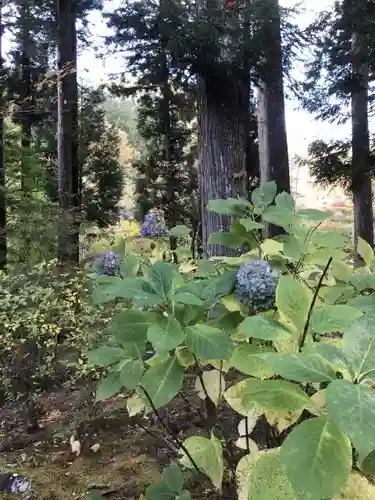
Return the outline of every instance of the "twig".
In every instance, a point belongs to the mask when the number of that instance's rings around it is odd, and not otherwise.
[[[324,270],[320,278],[313,297],[308,313],[303,332],[300,343],[300,351],[301,351],[305,343],[313,311],[318,295],[324,279],[333,260],[333,257],[330,257]]]
[[[152,437],[158,440],[162,440],[169,447],[171,451],[175,452],[175,453],[179,451],[178,449],[163,436],[157,434],[146,427],[138,421],[134,420],[134,424],[139,427]]]
[[[248,417],[246,417],[245,420],[245,424],[246,440],[246,444],[247,452],[250,452],[250,447],[249,432]]]
[[[144,393],[155,415],[162,426],[169,435],[173,438],[177,445],[186,455],[190,461],[193,466],[200,475],[201,471],[193,458],[190,453],[178,437],[175,432],[174,432],[169,428],[161,417],[154,404],[150,396],[144,387],[140,385],[140,387]]]

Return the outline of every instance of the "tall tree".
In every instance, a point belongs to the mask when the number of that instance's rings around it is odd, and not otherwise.
[[[282,53],[280,8],[278,0],[267,0],[263,2],[261,16],[262,20],[263,38],[265,45],[265,62],[261,71],[261,80],[258,92],[258,123],[260,174],[262,182],[275,181],[279,191],[290,192],[290,183],[288,149],[286,132]],[[267,228],[267,237],[272,237],[279,233],[281,229],[272,225]]]
[[[5,268],[7,260],[7,238],[6,203],[5,174],[4,149],[4,114],[5,110],[4,103],[4,90],[3,57],[2,45],[4,28],[3,27],[3,21],[2,12],[3,2],[0,0],[0,271]]]
[[[58,189],[60,212],[60,225],[58,247],[58,257],[61,264],[77,264],[79,260],[79,240],[80,176],[78,154],[78,102],[77,71],[77,48],[76,15],[75,0],[57,0],[58,42],[59,57],[58,68],[58,175]]]
[[[372,160],[369,151],[368,108],[375,96],[373,92],[369,93],[369,82],[374,81],[375,75],[375,41],[371,34],[372,26],[375,19],[374,3],[367,0],[344,0],[336,3],[331,11],[323,12],[309,30],[309,39],[314,41],[314,59],[307,74],[307,81],[304,87],[308,91],[304,99],[304,103],[308,109],[315,113],[318,118],[339,122],[343,122],[351,119],[352,125],[351,148],[351,189],[353,194],[355,247],[358,236],[363,238],[373,247],[374,242],[371,178]]]

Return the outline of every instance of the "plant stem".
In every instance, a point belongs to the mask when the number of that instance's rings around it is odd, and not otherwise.
[[[200,475],[201,471],[193,458],[190,453],[175,433],[169,428],[161,417],[154,404],[151,397],[143,386],[140,386],[146,397],[155,415],[162,426],[169,435],[173,438],[177,445],[186,455],[190,461],[193,466]]]
[[[311,318],[318,296],[321,287],[324,279],[326,275],[333,260],[333,257],[330,257],[326,265],[320,278],[317,286],[309,309],[304,328],[300,343],[300,353],[306,341],[306,340]]]

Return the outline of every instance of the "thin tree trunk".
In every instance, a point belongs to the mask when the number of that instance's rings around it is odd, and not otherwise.
[[[261,182],[276,181],[279,192],[285,191],[290,193],[289,161],[285,117],[285,102],[283,80],[283,73],[281,39],[280,10],[278,0],[267,0],[267,18],[265,18],[264,41],[267,60],[263,70],[263,79],[258,90],[258,127],[260,174]],[[271,237],[283,231],[275,226],[269,226],[266,231],[265,237]]]
[[[59,49],[58,101],[58,182],[60,217],[60,223],[58,245],[58,256],[60,264],[79,264],[79,226],[80,190],[80,177],[78,155],[78,95],[76,65],[77,58],[76,43],[76,29],[75,2],[71,0],[57,0]]]
[[[3,81],[2,80],[4,76],[3,73],[2,42],[4,28],[2,20],[2,13],[3,1],[0,0],[0,80],[0,155],[0,270],[4,270],[7,262],[7,231],[6,208],[6,196],[5,173],[4,142],[4,114],[5,110],[4,99]]]
[[[361,260],[358,255],[358,236],[366,241],[373,247],[374,243],[372,192],[370,165],[369,129],[368,116],[369,68],[367,60],[367,44],[365,39],[361,35],[354,33],[352,40],[352,58],[353,74],[355,79],[354,86],[352,93],[352,177],[353,193],[354,215],[354,252],[357,263]]]

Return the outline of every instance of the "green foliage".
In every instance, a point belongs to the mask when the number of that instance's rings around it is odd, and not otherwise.
[[[243,200],[216,200],[209,207],[233,216],[232,231],[237,232],[239,224],[248,246],[242,256],[216,258],[205,271],[201,262],[173,264],[163,261],[141,262],[132,277],[97,279],[95,297],[97,302],[121,308],[108,326],[109,338],[90,354],[89,360],[96,365],[108,367],[108,374],[99,385],[98,396],[102,398],[127,389],[131,390],[127,405],[129,413],[155,412],[170,403],[194,374],[196,391],[210,412],[224,402],[242,417],[237,445],[249,454],[238,463],[239,498],[246,500],[273,498],[309,498],[313,500],[336,499],[348,481],[352,467],[364,467],[366,476],[371,475],[372,454],[375,449],[373,421],[375,417],[374,368],[374,317],[367,307],[374,294],[373,252],[361,243],[365,264],[361,269],[353,267],[347,237],[318,228],[328,214],[313,210],[296,211],[293,199],[287,194],[276,195],[275,185],[271,183],[254,190],[250,202]],[[219,491],[227,484],[227,469],[234,465],[227,458],[228,442],[222,438],[219,422],[211,425],[211,434],[189,437],[182,443],[172,436],[182,455],[181,464],[207,476]],[[243,262],[267,258],[278,275],[275,306],[271,310],[249,316],[233,295],[238,270]],[[259,416],[274,426],[279,441],[274,451],[260,450],[250,437]],[[287,234],[262,242],[259,226],[271,214],[274,223],[279,215]],[[174,498],[177,494],[164,477],[162,484],[148,488],[147,499]],[[150,343],[157,354],[146,363],[144,353]],[[264,470],[272,468],[273,482],[265,484]]]

